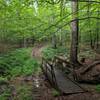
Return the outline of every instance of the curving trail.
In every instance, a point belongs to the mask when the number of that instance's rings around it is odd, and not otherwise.
[[[47,44],[38,44],[34,46],[32,50],[31,57],[32,57],[38,60],[39,61],[41,61],[42,55],[42,50],[48,46]]]

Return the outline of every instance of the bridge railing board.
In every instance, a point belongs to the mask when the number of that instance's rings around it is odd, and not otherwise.
[[[65,93],[63,89],[61,89],[61,83],[60,86],[58,82],[61,82],[57,80],[59,79],[57,79],[56,80],[57,76],[55,76],[56,72],[55,70],[59,69],[56,67],[55,69],[55,65],[54,67],[53,62],[52,63],[47,60],[43,58],[42,61],[42,69],[45,75],[53,87],[54,87],[58,90],[59,90],[60,93]],[[65,78],[66,77],[67,80],[70,81],[74,84],[77,84],[75,85],[79,87],[83,90],[82,93],[84,91],[85,92],[87,91],[83,88],[75,81],[70,78],[69,75],[67,75],[65,76],[65,74],[60,71],[62,74],[62,76],[63,74]],[[73,94],[73,93],[74,92],[70,93]],[[58,78],[59,78],[60,77],[58,77]],[[65,81],[64,80],[64,82],[65,82]],[[71,84],[70,83],[70,85],[71,85]],[[66,93],[67,93],[67,92],[66,91]],[[76,93],[76,92],[75,91],[75,93]]]
[[[61,71],[68,70],[69,72],[73,72],[73,67],[71,63],[66,60],[68,59],[64,59],[64,58],[59,56],[55,56],[53,62],[54,66],[59,67],[61,69],[63,70]]]
[[[51,83],[52,84],[53,82],[53,84],[57,89],[57,84],[55,75],[54,70],[53,66],[54,68],[53,64],[52,64],[47,60],[44,58],[42,58],[42,68],[43,72],[47,78]]]

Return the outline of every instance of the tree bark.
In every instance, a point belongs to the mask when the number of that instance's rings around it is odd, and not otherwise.
[[[27,46],[27,42],[24,36],[23,39],[23,47],[26,48]]]
[[[71,9],[72,7],[72,14],[73,12],[72,17],[73,23],[72,21],[71,26],[72,33],[71,36],[72,34],[71,38],[72,36],[71,45],[70,58],[71,63],[77,66],[78,64],[79,66],[78,57],[78,41],[79,31],[78,18],[78,0],[73,0],[71,5],[72,5]]]
[[[64,15],[65,5],[65,0],[61,0],[60,7],[60,18],[62,19]],[[63,29],[61,27],[60,32],[60,46],[63,46],[63,41],[64,43],[63,38]]]
[[[57,48],[57,44],[55,32],[52,36],[52,46],[55,50]]]

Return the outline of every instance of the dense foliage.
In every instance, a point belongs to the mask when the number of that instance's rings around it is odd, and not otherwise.
[[[44,58],[49,60],[54,58],[54,57],[59,55],[60,56],[66,56],[67,55],[68,57],[69,53],[69,50],[65,49],[67,48],[59,47],[55,49],[50,46],[48,46],[48,47],[43,49],[42,51],[42,55]]]
[[[36,60],[32,58],[30,54],[31,50],[30,48],[28,49],[19,49],[15,51],[9,53],[1,57],[0,58],[0,72],[1,70],[0,75],[7,76],[11,75],[11,76],[26,75],[32,75],[30,74],[35,73],[38,68],[39,65],[38,64]]]
[[[47,1],[39,0],[0,0],[0,24],[0,39],[3,43],[6,39],[7,42],[19,43],[18,42],[24,39],[33,38],[36,40],[42,40],[48,37],[49,38],[51,38],[53,34],[56,34],[56,36],[60,36],[62,34],[63,38],[65,38],[65,36],[64,34],[68,35],[71,32],[70,27],[70,22],[72,17],[71,8],[71,2],[68,0],[57,0],[60,2],[53,2],[53,0],[45,0]],[[95,18],[91,18],[94,17],[99,17],[99,10],[100,6],[99,3],[90,3],[90,4],[87,2],[80,2],[79,4],[78,17],[79,19],[86,18],[85,20],[81,20],[79,21],[80,29],[80,34],[82,41],[89,41],[90,36],[89,35],[91,29],[93,37],[94,38],[96,38],[96,31],[99,31],[97,25],[100,22]],[[87,19],[87,17],[92,17],[89,19]],[[100,0],[96,0],[98,1]]]

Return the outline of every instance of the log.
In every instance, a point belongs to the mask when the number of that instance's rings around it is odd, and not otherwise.
[[[79,73],[83,75],[84,74],[97,65],[100,64],[100,61],[97,61],[95,62],[84,69]]]

